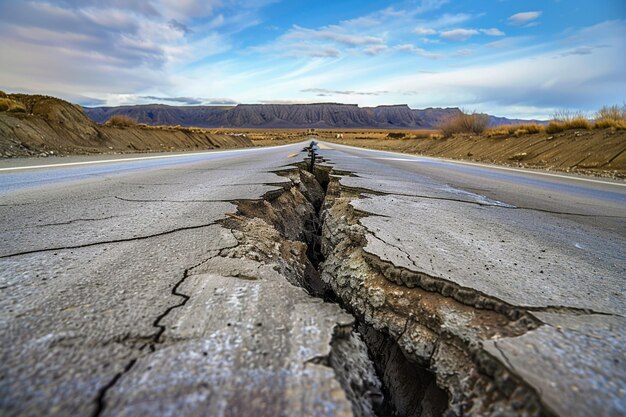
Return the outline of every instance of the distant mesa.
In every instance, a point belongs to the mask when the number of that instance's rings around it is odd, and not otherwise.
[[[325,103],[314,104],[241,104],[234,106],[172,106],[159,104],[112,107],[85,107],[83,112],[95,122],[103,123],[114,115],[124,115],[134,118],[140,123],[155,125],[174,125],[210,128],[307,128],[311,127],[320,128],[408,129],[435,129],[441,121],[460,112],[459,108],[440,108],[412,109],[407,105],[383,105],[375,107],[359,107],[353,104]],[[528,121],[490,116],[491,126],[524,122]]]

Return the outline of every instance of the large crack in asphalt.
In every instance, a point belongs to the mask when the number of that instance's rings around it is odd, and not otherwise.
[[[328,356],[311,358],[312,363],[331,367],[351,404],[356,417],[382,416],[421,417],[480,415],[491,416],[548,416],[553,414],[541,402],[536,392],[504,364],[483,349],[482,342],[503,337],[519,336],[542,325],[525,309],[513,306],[474,290],[417,272],[399,268],[365,252],[366,230],[358,221],[368,213],[359,212],[350,205],[351,200],[364,197],[370,190],[356,190],[341,186],[339,179],[351,173],[333,171],[331,164],[318,156],[314,164],[310,159],[274,173],[290,179],[278,190],[267,193],[262,199],[231,201],[238,210],[217,223],[230,230],[238,242],[235,246],[223,249],[216,256],[227,258],[245,258],[271,265],[292,284],[303,288],[311,295],[339,305],[356,318],[354,326],[337,325],[334,330]],[[106,394],[132,368],[139,357],[153,353],[165,341],[162,336],[166,329],[161,321],[174,310],[184,306],[192,295],[177,291],[193,270],[206,261],[187,269],[172,289],[172,295],[182,298],[177,304],[167,308],[154,322],[157,331],[143,344],[120,372],[99,392],[94,417],[101,415],[106,406]],[[241,279],[256,279],[242,275]]]
[[[292,257],[273,261],[279,263],[281,271],[293,284],[304,287],[311,294],[339,304],[358,319],[352,332],[367,345],[367,352],[379,378],[382,397],[371,396],[364,399],[375,415],[413,416],[514,415],[539,416],[553,414],[541,403],[537,392],[502,363],[482,349],[482,342],[501,337],[519,336],[542,325],[527,309],[510,305],[498,299],[435,277],[399,268],[365,252],[366,232],[358,219],[369,214],[357,212],[349,202],[365,196],[369,190],[356,190],[341,186],[338,180],[349,173],[333,171],[331,164],[317,156],[315,165],[308,159],[296,169],[278,173],[291,179],[293,184],[275,199],[258,202],[237,202],[239,218],[230,219],[228,227],[246,234],[250,232],[249,223],[255,219],[271,225],[285,241],[305,243],[307,258],[298,261]],[[341,365],[328,359],[354,406],[355,415],[361,415],[364,391],[351,391],[347,378],[341,376]],[[300,210],[303,197],[314,210]]]

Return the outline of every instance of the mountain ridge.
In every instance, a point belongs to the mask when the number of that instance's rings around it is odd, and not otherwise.
[[[382,105],[374,107],[360,107],[355,104],[329,103],[311,103],[309,104],[239,104],[235,106],[173,106],[162,104],[150,104],[110,107],[83,107],[84,112],[89,118],[98,123],[103,123],[114,115],[123,115],[131,117],[142,123],[153,125],[178,125],[192,127],[217,128],[327,128],[402,129],[435,129],[445,119],[461,112],[458,107],[413,109],[406,104]],[[494,126],[519,123],[542,122],[534,120],[511,119],[500,117],[490,116],[490,124]]]

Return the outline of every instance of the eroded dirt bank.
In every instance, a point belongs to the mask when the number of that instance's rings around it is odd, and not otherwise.
[[[511,166],[535,168],[619,178],[626,178],[626,131],[609,129],[572,131],[553,134],[540,133],[517,137],[513,135],[493,137],[460,135],[445,139],[438,138],[408,139],[382,139],[352,138],[338,139],[331,137],[323,139],[336,143],[373,149],[406,153]]]
[[[51,97],[14,94],[8,96],[24,104],[25,112],[0,112],[0,157],[15,157],[84,154],[101,153],[179,151],[225,148],[237,148],[253,146],[252,142],[240,135],[215,134],[199,129],[168,127],[135,126],[131,127],[109,127],[96,124],[86,117],[81,108],[62,100]]]
[[[339,183],[340,176],[350,174],[334,172],[328,167],[316,165],[310,174],[308,162],[281,174],[291,179],[291,185],[259,202],[238,201],[238,213],[225,222],[239,241],[239,245],[224,255],[270,263],[293,284],[304,288],[312,295],[340,305],[357,318],[352,326],[335,333],[329,357],[321,358],[318,362],[332,367],[352,403],[354,415],[403,416],[455,416],[474,415],[497,416],[539,416],[552,414],[541,402],[536,392],[508,370],[482,347],[482,341],[498,336],[508,337],[521,335],[541,325],[524,311],[483,295],[432,278],[395,267],[365,253],[365,231],[358,221],[361,215],[348,204],[360,195],[359,191],[344,188]]]
[[[396,132],[340,131],[320,131],[316,133],[320,140],[346,145],[371,149],[502,165],[508,166],[533,168],[617,178],[626,178],[626,131],[610,129],[600,130],[572,130],[554,134],[539,133],[519,136],[511,135],[489,137],[483,136],[459,135],[448,138],[430,138],[428,133],[422,138],[419,132],[413,134],[409,131]],[[249,134],[255,145],[266,146],[292,143],[296,141],[293,137],[273,131],[263,134],[257,131]],[[392,138],[395,133],[406,138]]]

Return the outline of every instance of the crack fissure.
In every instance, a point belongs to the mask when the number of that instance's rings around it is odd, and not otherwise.
[[[172,287],[171,294],[182,299],[179,303],[170,306],[154,320],[153,325],[158,330],[146,339],[149,339],[142,345],[138,347],[137,351],[140,352],[148,347],[149,353],[155,353],[158,344],[163,343],[162,336],[166,330],[166,326],[161,324],[162,320],[174,310],[183,307],[189,301],[190,296],[179,291],[180,285],[181,287],[190,275],[192,270],[207,262],[217,255],[214,255],[191,267],[184,270],[182,278]],[[106,408],[106,396],[109,390],[113,388],[122,377],[131,370],[137,361],[143,355],[139,354],[129,361],[122,371],[118,373],[103,387],[99,391],[96,400],[96,408],[92,417],[100,417]]]
[[[311,295],[339,305],[354,316],[355,322],[349,329],[335,328],[328,356],[311,358],[307,363],[330,366],[352,405],[354,415],[358,417],[390,416],[405,417],[430,416],[434,417],[443,415],[449,401],[447,392],[437,386],[435,374],[429,369],[406,356],[398,341],[402,337],[388,332],[375,330],[351,303],[343,299],[321,279],[327,267],[327,261],[322,246],[325,216],[328,208],[327,196],[335,191],[329,189],[339,178],[323,158],[305,148],[310,157],[288,169],[281,169],[273,172],[291,179],[291,186],[283,191],[281,195],[265,196],[263,201],[236,201],[238,212],[222,223],[235,234],[240,231],[240,245],[235,253],[226,251],[219,256],[249,256],[256,260],[263,258],[264,238],[276,242],[290,250],[283,250],[279,257],[268,255],[263,260],[269,263],[278,263],[277,268],[292,284],[302,287]],[[255,236],[255,227],[268,226],[279,233],[279,237]],[[298,242],[306,244],[301,251],[305,258],[292,257],[294,247]],[[412,320],[406,319],[404,332],[409,332]],[[371,373],[364,372],[367,366],[363,362],[370,363]],[[300,269],[291,267],[300,263]]]
[[[47,252],[68,250],[86,248],[101,245],[138,241],[167,235],[183,231],[193,230],[213,226],[219,222],[212,222],[210,223],[173,229],[149,235],[103,241],[94,242],[78,245],[72,245],[50,248],[45,248],[0,255],[0,259],[13,257],[37,253],[43,253]]]

